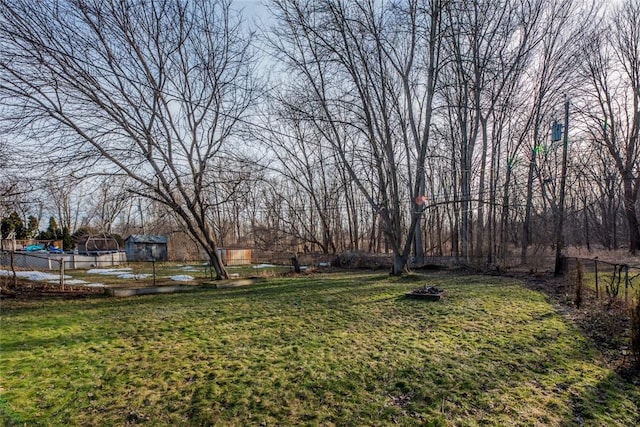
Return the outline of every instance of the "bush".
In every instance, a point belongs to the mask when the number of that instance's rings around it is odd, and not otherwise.
[[[620,287],[621,281],[621,276],[622,270],[624,266],[622,265],[614,265],[613,274],[612,278],[610,282],[606,284],[606,288],[605,288],[608,300],[608,305],[611,306],[619,296]]]

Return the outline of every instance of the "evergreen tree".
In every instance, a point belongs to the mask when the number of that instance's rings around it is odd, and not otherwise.
[[[35,216],[31,215],[28,218],[27,222],[26,237],[30,239],[35,237],[38,233],[39,225],[39,221]]]
[[[75,244],[73,237],[71,235],[69,228],[63,226],[62,230],[63,250],[68,251],[66,250],[71,250],[74,248]]]
[[[9,216],[2,219],[0,223],[0,227],[2,238],[8,238],[11,233],[15,231],[15,239],[24,239],[26,236],[26,230],[23,222],[19,215],[14,211]]]
[[[57,240],[63,237],[63,232],[59,227],[53,215],[49,220],[49,225],[46,231],[40,232],[37,237],[40,240]]]

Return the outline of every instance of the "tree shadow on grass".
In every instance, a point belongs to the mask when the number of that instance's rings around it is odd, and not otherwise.
[[[640,425],[640,388],[631,381],[627,381],[614,372],[610,372],[607,376],[594,386],[590,386],[581,394],[571,396],[571,402],[572,413],[571,417],[563,422],[562,426],[591,425]]]
[[[31,337],[27,338],[20,337],[19,339],[15,340],[2,341],[2,351],[8,353],[18,351],[24,351],[28,352],[36,350],[42,351],[51,348],[59,349],[61,347],[69,345],[88,345],[93,341],[80,333],[73,333],[75,334],[63,335],[59,335],[54,337],[38,338]]]
[[[342,275],[335,277],[306,276],[293,278],[275,279],[267,282],[249,286],[216,290],[212,294],[214,297],[218,292],[221,297],[229,298],[248,297],[284,297],[294,294],[298,295],[302,292],[309,294],[328,294],[340,292],[347,292],[352,293],[359,290],[367,289],[367,285],[377,284],[388,280],[389,275],[363,274],[354,274],[352,275]]]

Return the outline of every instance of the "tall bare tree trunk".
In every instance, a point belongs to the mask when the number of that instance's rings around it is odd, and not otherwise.
[[[486,236],[484,219],[485,191],[486,168],[488,149],[488,143],[487,118],[480,116],[480,120],[482,144],[482,151],[480,161],[481,162],[480,169],[479,183],[478,206],[476,238],[475,251],[475,256],[480,258],[484,255],[485,237]]]
[[[623,182],[624,200],[624,210],[629,229],[629,251],[632,255],[636,255],[640,249],[640,222],[637,214],[636,207],[638,200],[638,195],[640,187],[640,182],[633,184],[637,179],[632,176],[626,176]]]

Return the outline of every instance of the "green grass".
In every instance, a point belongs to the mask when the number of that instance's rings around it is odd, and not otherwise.
[[[119,425],[139,423],[150,425],[456,425],[465,426],[488,425],[635,425],[639,420],[640,389],[627,384],[602,365],[593,346],[557,314],[541,294],[528,290],[513,280],[482,277],[427,276],[429,282],[448,291],[448,297],[437,303],[403,298],[403,293],[424,283],[415,278],[396,279],[383,275],[364,274],[272,279],[261,285],[242,288],[205,289],[191,293],[116,299],[103,298],[63,301],[2,302],[0,331],[0,421],[7,425]]]

